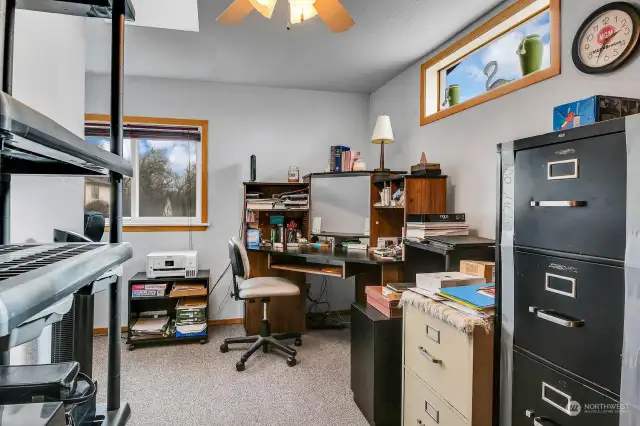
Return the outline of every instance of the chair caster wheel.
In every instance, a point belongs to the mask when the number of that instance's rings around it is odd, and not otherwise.
[[[291,367],[295,366],[297,363],[296,359],[294,358],[288,358],[287,361],[287,365]]]
[[[294,345],[298,347],[302,346],[302,342],[301,338],[296,338],[294,341]]]
[[[245,369],[245,363],[241,362],[237,362],[239,363],[236,363],[236,367],[237,371],[244,371]]]
[[[202,345],[206,344],[207,342],[207,340],[203,340],[205,339],[201,340],[198,342]]]
[[[268,353],[269,351],[269,346],[270,345],[266,344],[264,346],[263,344],[262,350],[263,348],[263,353]]]
[[[229,348],[227,344],[222,344],[220,347],[220,352],[223,353],[227,353],[229,350]]]
[[[128,350],[131,351],[135,350],[135,346],[133,345],[128,345]]]

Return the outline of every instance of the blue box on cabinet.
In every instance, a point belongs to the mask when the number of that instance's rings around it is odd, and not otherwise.
[[[553,131],[559,131],[596,123],[602,121],[623,117],[628,115],[640,113],[640,99],[626,98],[597,95],[588,98],[555,107],[553,113]]]

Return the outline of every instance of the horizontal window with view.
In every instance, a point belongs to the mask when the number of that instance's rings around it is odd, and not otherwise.
[[[519,0],[426,62],[422,66],[420,89],[421,126],[560,74],[560,0]]]
[[[123,185],[123,223],[125,231],[156,231],[205,230],[207,225],[207,121],[125,117],[123,149],[123,156],[132,163],[134,171],[133,178],[125,178]],[[98,211],[109,217],[110,190],[108,177],[86,177],[85,182],[85,211]],[[85,127],[86,142],[97,145],[106,150],[110,150],[110,142],[108,117],[88,115]]]

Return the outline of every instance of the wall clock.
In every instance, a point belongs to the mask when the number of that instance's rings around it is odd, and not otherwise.
[[[640,12],[632,4],[624,2],[614,2],[603,6],[591,14],[580,27],[574,39],[572,51],[573,62],[580,71],[592,74],[612,72],[628,61],[639,44]]]

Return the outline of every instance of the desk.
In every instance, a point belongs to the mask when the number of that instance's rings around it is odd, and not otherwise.
[[[306,304],[307,296],[306,273],[342,278],[355,277],[355,302],[366,302],[365,287],[369,285],[383,285],[390,282],[402,282],[404,265],[401,260],[385,259],[363,250],[348,250],[340,247],[334,248],[315,248],[307,246],[294,249],[276,249],[269,247],[247,248],[250,266],[250,277],[280,276],[288,279],[300,286],[300,297],[273,298],[268,308],[269,317],[272,323],[272,333],[306,332]],[[244,324],[247,335],[258,334],[262,317],[260,304],[247,302],[245,308]],[[339,262],[339,265],[329,265],[328,262]]]

